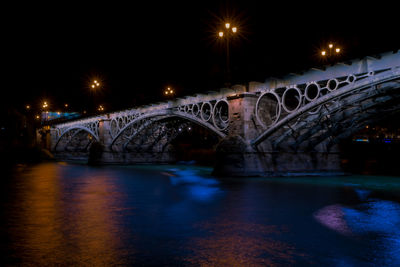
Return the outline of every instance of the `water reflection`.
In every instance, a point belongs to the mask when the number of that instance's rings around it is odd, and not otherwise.
[[[295,264],[299,257],[304,257],[305,255],[298,252],[294,246],[279,240],[279,236],[284,230],[280,227],[273,225],[267,225],[245,222],[237,222],[227,219],[211,223],[205,222],[196,226],[206,232],[207,236],[195,238],[187,245],[192,248],[193,254],[185,258],[185,261],[196,266],[289,266]]]
[[[88,263],[98,266],[108,266],[115,263],[115,257],[118,246],[119,235],[118,220],[113,209],[117,204],[119,196],[113,187],[112,181],[103,175],[95,173],[86,173],[85,177],[75,188],[69,179],[75,179],[74,175],[80,175],[73,171],[65,172],[63,165],[49,164],[44,164],[22,172],[18,183],[19,188],[12,204],[13,208],[8,219],[12,227],[7,231],[12,235],[14,255],[22,265],[27,263],[38,266],[49,265],[67,265],[79,262],[84,264]]]
[[[317,211],[314,216],[322,225],[343,235],[350,235],[364,238],[368,237],[373,237],[374,253],[370,256],[372,262],[378,261],[376,264],[388,266],[400,266],[400,204],[392,201],[376,199],[369,199],[366,197],[370,194],[369,190],[356,189],[355,191],[363,202],[354,206],[346,206],[338,204],[327,206]],[[381,255],[381,257],[377,258],[372,255]]]
[[[375,189],[360,189],[346,181],[340,186],[327,186],[327,180],[315,180],[305,183],[298,179],[287,180],[255,179],[218,179],[210,177],[192,166],[105,167],[99,168],[66,164],[49,163],[28,167],[21,166],[9,179],[2,179],[0,208],[0,242],[1,266],[41,266],[45,265],[80,266],[293,266],[400,266],[400,206],[395,197],[380,198]]]
[[[170,181],[172,185],[177,186],[184,186],[188,197],[195,201],[204,202],[212,201],[221,191],[218,185],[219,183],[217,179],[209,178],[205,178],[198,175],[196,170],[184,169],[186,170],[178,169],[170,169],[170,172],[175,175],[168,175]]]

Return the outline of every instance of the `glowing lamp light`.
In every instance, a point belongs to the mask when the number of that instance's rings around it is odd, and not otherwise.
[[[335,49],[336,53],[340,53],[341,49],[339,48],[337,48]]]
[[[233,33],[236,33],[237,31],[237,27],[233,27],[232,30]]]
[[[322,51],[321,54],[323,56],[327,55],[326,54],[326,51]]]
[[[333,48],[333,44],[329,44],[329,48]]]
[[[219,37],[223,37],[224,33],[223,32],[219,32]]]
[[[228,30],[230,27],[230,23],[225,23],[225,26]]]

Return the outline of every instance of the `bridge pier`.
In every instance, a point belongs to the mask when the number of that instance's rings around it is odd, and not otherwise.
[[[251,140],[253,140],[263,132],[262,126],[256,121],[254,109],[258,96],[251,93],[243,93],[226,98],[229,103],[230,124],[227,137],[220,142],[216,149],[216,162],[213,173],[218,176],[266,176],[321,175],[334,173],[337,174],[341,173],[340,156],[337,146],[329,149],[323,143],[311,150],[306,149],[293,151],[289,148],[279,149],[274,148],[269,141],[265,141],[256,147],[251,144]]]
[[[229,104],[229,115],[230,113],[228,133],[227,137],[219,143],[216,149],[216,162],[213,174],[220,176],[253,176],[264,175],[268,168],[266,159],[264,154],[256,150],[250,143],[251,140],[257,137],[258,130],[254,120],[254,108],[258,98],[254,93],[242,93],[227,97]]]

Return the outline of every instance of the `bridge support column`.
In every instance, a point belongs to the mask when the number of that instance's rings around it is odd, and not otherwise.
[[[251,93],[241,93],[227,98],[229,105],[229,124],[228,135],[218,145],[216,151],[216,164],[214,168],[214,174],[220,176],[256,176],[265,175],[266,169],[264,155],[258,152],[251,146],[250,141],[257,136],[257,130],[253,114],[254,114],[254,107],[256,106],[257,96]]]
[[[228,97],[230,117],[228,135],[218,145],[216,149],[216,164],[214,168],[214,174],[218,176],[287,176],[310,175],[320,176],[326,174],[337,174],[341,173],[339,153],[336,146],[329,149],[322,143],[311,151],[306,150],[292,151],[288,147],[277,150],[273,149],[270,142],[266,141],[256,147],[251,146],[251,140],[253,140],[262,133],[264,129],[258,124],[254,114],[254,109],[256,105],[257,96],[250,93],[245,93]]]
[[[89,150],[89,154],[88,163],[91,164],[99,164],[113,162],[111,161],[110,160],[110,150],[109,145],[111,142],[112,138],[110,134],[110,119],[103,119],[99,121],[98,130],[98,141],[93,143],[90,148]]]

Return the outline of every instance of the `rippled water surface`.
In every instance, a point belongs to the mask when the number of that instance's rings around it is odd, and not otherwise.
[[[46,163],[32,166],[17,166],[11,171],[5,171],[1,179],[0,230],[1,266],[116,266],[322,266],[400,266],[400,178],[359,176],[312,178],[254,178],[240,179],[230,178],[218,179],[210,176],[211,169],[190,166],[92,167],[62,163]]]

